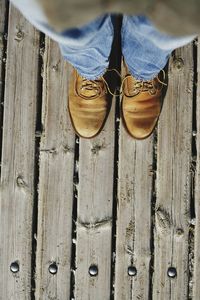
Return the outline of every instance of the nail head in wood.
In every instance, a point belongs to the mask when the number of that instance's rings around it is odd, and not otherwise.
[[[137,271],[136,267],[132,266],[129,266],[128,269],[128,275],[131,276],[136,276],[137,275]]]
[[[89,268],[89,272],[90,276],[97,276],[98,274],[98,269],[97,265],[91,265]]]
[[[167,272],[168,276],[168,277],[173,278],[174,278],[178,275],[177,274],[176,268],[172,267],[169,267]]]
[[[19,266],[18,262],[14,261],[16,262],[12,262],[10,266],[10,269],[12,273],[16,273],[19,272]]]
[[[49,265],[49,272],[54,275],[57,273],[58,268],[56,263],[55,262]]]

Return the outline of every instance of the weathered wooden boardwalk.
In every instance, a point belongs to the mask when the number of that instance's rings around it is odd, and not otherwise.
[[[61,58],[57,44],[42,35],[28,23],[20,13],[1,0],[0,5],[0,114],[1,132],[0,136],[1,156],[0,215],[0,300],[73,300],[110,300],[177,300],[200,299],[200,101],[200,90],[198,82],[198,75],[200,71],[200,56],[197,42],[177,50],[171,57],[169,67],[169,85],[158,127],[154,134],[145,141],[136,141],[129,137],[123,127],[120,116],[119,99],[113,99],[112,110],[102,133],[94,139],[88,140],[76,138],[70,123],[67,108],[67,82],[72,68]]]

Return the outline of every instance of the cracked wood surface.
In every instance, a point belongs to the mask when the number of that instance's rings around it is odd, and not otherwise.
[[[3,61],[5,54],[4,43],[5,45],[5,29],[7,25],[6,22],[7,22],[6,17],[6,0],[1,0],[0,3],[0,101],[2,101],[4,85],[4,80],[3,76],[4,72],[4,61]],[[2,106],[0,108],[0,119],[2,120],[3,117]]]
[[[197,103],[196,102],[197,108],[197,133],[196,137],[197,153],[197,162],[195,186],[195,212],[196,220],[194,229],[194,258],[193,256],[194,269],[193,280],[194,284],[193,295],[193,299],[200,299],[200,288],[199,290],[200,282],[200,117],[199,119],[200,113],[200,88],[199,84],[197,84]],[[198,50],[197,62],[197,83],[198,83],[200,73],[200,53]],[[198,48],[199,50],[199,40],[198,42]]]
[[[40,148],[40,172],[38,192],[39,192],[38,211],[37,259],[36,260],[36,299],[70,299],[71,254],[72,216],[73,184],[74,151],[75,137],[69,119],[67,112],[68,82],[70,67],[61,57],[58,45],[47,38],[44,56],[43,87],[42,124],[42,132]],[[58,267],[58,273],[54,276],[48,271],[49,265],[55,262]]]
[[[159,124],[158,129],[157,168],[157,195],[155,215],[154,242],[154,263],[153,286],[153,299],[166,299],[177,300],[188,299],[188,286],[189,276],[188,261],[190,213],[191,181],[191,164],[192,116],[193,90],[193,50],[192,43],[182,48],[177,50],[170,62],[169,73],[169,87],[164,101],[164,105]],[[169,267],[175,267],[177,270],[177,277],[172,279],[167,276],[167,271]],[[177,64],[177,60],[182,64]]]
[[[176,51],[170,61],[169,74],[169,85],[157,132],[147,140],[135,141],[127,135],[120,120],[118,141],[115,141],[115,131],[118,127],[118,118],[115,123],[115,101],[104,129],[98,137],[90,140],[76,139],[70,123],[67,111],[67,83],[71,73],[71,67],[62,58],[57,44],[47,38],[45,42],[44,65],[38,71],[38,61],[40,46],[38,32],[11,6],[9,22],[5,87],[0,197],[0,263],[2,272],[0,278],[0,299],[5,300],[41,299],[48,300],[80,299],[119,300],[185,300],[200,300],[199,283],[200,274],[199,261],[200,233],[199,176],[200,92],[197,84],[197,165],[195,191],[195,207],[196,219],[191,220],[194,191],[191,177],[195,175],[194,154],[192,147],[192,118],[195,114],[192,107],[195,95],[193,90],[195,54],[192,43]],[[41,96],[42,106],[42,130],[35,133],[36,115],[40,116],[40,106],[36,99]],[[0,31],[4,32],[5,14],[5,1],[0,3]],[[177,277],[173,279],[168,278],[167,269],[171,266],[177,267]],[[14,274],[10,272],[10,263],[17,260],[20,268],[19,272]],[[91,277],[87,271],[92,264],[98,265],[98,275]],[[127,275],[128,268],[131,264],[137,268],[137,274],[134,278]],[[55,275],[50,274],[48,268],[54,261],[59,268]],[[35,136],[40,142],[40,157],[35,156]],[[4,64],[0,62],[0,80],[4,85]],[[37,74],[42,70],[43,82],[42,96],[40,92],[41,78]],[[6,50],[0,39],[0,55]],[[115,161],[114,150],[119,152],[119,161]],[[33,245],[37,240],[36,260]],[[30,291],[36,288],[34,296]],[[37,229],[33,226],[33,222],[37,225]]]
[[[0,289],[0,299],[17,299],[24,300],[31,299],[31,280],[32,266],[31,262],[32,242],[32,220],[34,193],[34,165],[35,145],[34,141],[36,117],[37,82],[38,70],[39,33],[26,21],[18,11],[11,7],[10,10],[6,69],[5,90],[3,135],[0,198],[0,262],[1,266]],[[19,263],[19,272],[15,274],[10,271],[10,264],[16,261]],[[19,32],[21,33],[21,39],[16,38]]]
[[[110,300],[110,287],[111,265],[112,255],[111,251],[112,231],[112,204],[113,200],[114,146],[114,107],[115,101],[113,101],[112,109],[105,126],[100,135],[93,139],[89,140],[80,139],[79,148],[79,163],[78,172],[79,176],[77,206],[77,216],[78,224],[77,229],[76,252],[75,291],[75,299],[87,300],[90,299],[103,300],[101,299]],[[89,266],[95,264],[98,268],[98,276],[92,277],[88,274]]]
[[[126,133],[121,121],[120,125],[119,146],[119,166],[117,218],[116,251],[115,282],[115,299],[119,300],[124,299],[148,299],[149,295],[150,269],[151,251],[150,247],[151,233],[151,213],[152,189],[153,163],[153,137],[143,141],[135,141]],[[137,270],[137,276],[133,277],[128,275],[128,266],[134,266]]]

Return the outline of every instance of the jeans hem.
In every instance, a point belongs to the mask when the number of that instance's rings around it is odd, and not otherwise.
[[[97,75],[92,75],[84,74],[78,70],[79,69],[75,67],[75,68],[80,76],[87,79],[88,80],[96,80],[103,76],[106,72],[108,68],[108,65],[102,72]]]
[[[161,70],[162,71],[164,69],[167,63],[166,61],[165,65],[164,63],[159,70],[158,68],[158,71],[149,75],[150,76],[144,76],[135,72],[135,70],[131,69],[128,65],[127,63],[128,70],[131,76],[132,75],[136,80],[147,81],[152,80],[156,77],[157,77]]]
[[[136,74],[129,69],[130,73],[130,75],[132,75],[136,80],[145,81],[149,81],[154,79],[159,73],[162,69],[156,73],[150,76],[143,76]]]

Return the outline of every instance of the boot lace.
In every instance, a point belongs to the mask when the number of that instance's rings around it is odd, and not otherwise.
[[[77,81],[75,84],[75,91],[77,95],[84,99],[89,100],[95,99],[102,96],[106,92],[103,88],[101,80],[89,80],[85,78],[83,78],[79,88],[77,86]]]
[[[127,74],[123,80],[122,81],[121,88],[121,92],[127,97],[133,97],[141,93],[142,92],[147,92],[151,95],[155,95],[157,91],[160,91],[163,87],[163,85],[167,86],[168,85],[164,82],[166,77],[165,72],[166,71],[162,70],[161,71],[163,75],[163,82],[159,77],[160,72],[155,79],[149,80],[137,80],[136,78],[133,87],[130,89],[130,93],[128,94],[126,93],[125,88],[125,82],[128,78],[132,78],[133,77],[131,74]],[[155,80],[156,79],[158,80]]]
[[[99,79],[93,80],[91,80],[84,78],[83,77],[80,85],[79,88],[77,82],[79,74],[78,76],[78,73],[75,82],[75,91],[77,96],[79,96],[84,99],[88,100],[92,100],[103,96],[107,93],[109,92],[112,96],[120,96],[121,94],[121,90],[120,93],[115,94],[111,91],[108,83],[104,77],[102,75]],[[117,75],[121,78],[121,76],[119,72],[115,69],[107,69],[106,72],[108,72],[115,71]]]

